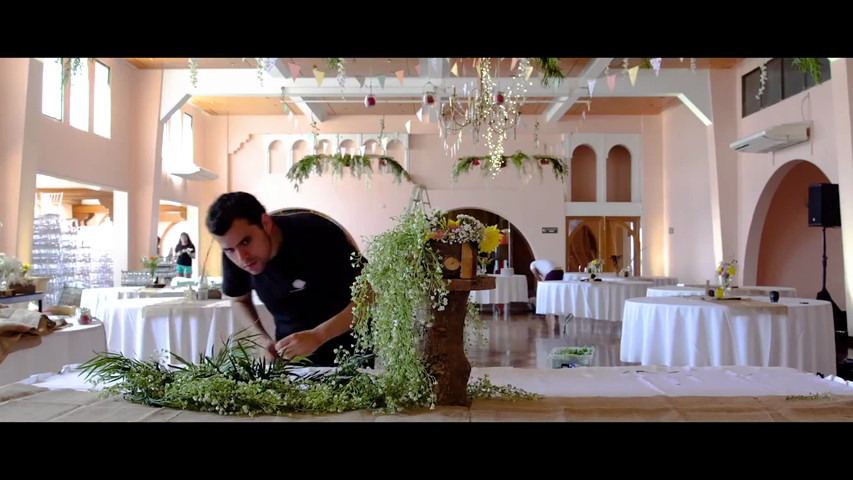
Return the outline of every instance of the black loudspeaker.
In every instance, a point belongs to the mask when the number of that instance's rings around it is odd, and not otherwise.
[[[823,184],[810,184],[809,189],[808,206],[809,226],[826,227],[841,227],[841,222],[838,184],[821,183]]]

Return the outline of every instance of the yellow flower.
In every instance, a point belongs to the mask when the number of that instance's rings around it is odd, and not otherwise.
[[[718,287],[718,288],[715,289],[715,297],[718,298],[723,298],[724,294],[724,290],[723,289]]]
[[[726,273],[730,275],[735,275],[735,268],[733,265],[729,265],[726,269]]]
[[[447,222],[446,229],[448,230],[452,230],[461,226],[461,220],[448,220]]]
[[[498,230],[496,226],[493,225],[486,227],[484,239],[478,245],[480,252],[491,252],[495,250],[500,243],[502,237],[502,233]]]

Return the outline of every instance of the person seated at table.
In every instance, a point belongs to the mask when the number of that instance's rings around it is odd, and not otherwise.
[[[196,258],[196,254],[194,245],[186,232],[182,232],[178,243],[174,250],[175,255],[177,255],[176,268],[177,276],[187,278],[191,277],[192,271],[192,259]]]
[[[530,266],[531,273],[532,273],[537,281],[562,280],[563,278],[563,270],[559,268],[552,261],[545,259],[541,259],[532,262]]]
[[[245,191],[222,194],[209,208],[206,218],[206,226],[222,250],[222,291],[245,316],[262,338],[254,340],[265,348],[265,356],[268,360],[306,356],[314,366],[335,366],[336,349],[342,348],[351,352],[355,339],[351,331],[353,305],[350,288],[360,271],[352,265],[350,255],[357,252],[342,229],[330,220],[312,213],[299,213],[283,216],[270,216],[255,197]],[[252,301],[253,289],[273,316],[275,323],[274,338],[264,329]]]

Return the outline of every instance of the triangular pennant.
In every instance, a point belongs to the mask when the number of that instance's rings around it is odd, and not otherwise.
[[[659,73],[661,65],[661,61],[662,59],[658,57],[659,58],[652,58],[650,61],[651,64],[656,76],[659,76]]]
[[[360,155],[363,156],[365,155],[366,148],[366,145],[362,145],[359,147]]]
[[[421,67],[420,63],[416,63],[418,64],[415,64],[415,68],[418,76],[421,76]]]
[[[405,126],[407,133],[407,134],[411,134],[411,120],[407,120],[409,121],[406,121]]]
[[[684,59],[685,58],[681,57],[679,58],[679,59],[682,64]]]
[[[612,75],[608,75],[606,78],[609,89],[611,93],[614,91],[615,85],[616,76],[617,75],[613,74]]]
[[[597,80],[596,78],[591,78],[593,79],[588,79],[589,92],[589,96],[592,97],[593,95],[594,88]]]
[[[630,81],[632,86],[635,86],[637,74],[638,74],[639,66],[634,66],[628,70]]]
[[[525,80],[529,80],[530,77],[533,72],[533,66],[528,66],[527,72],[525,72]]]
[[[582,111],[582,119],[586,119],[586,111]]]
[[[419,120],[419,121],[423,122],[423,111],[425,107],[422,106],[416,113],[416,115]]]
[[[293,81],[295,81],[297,76],[299,75],[301,68],[299,65],[291,62],[292,63],[288,63],[288,67],[291,73]]]
[[[404,86],[404,77],[405,71],[401,69],[395,73],[397,77],[400,82],[401,86]]]
[[[468,75],[467,70],[467,65],[463,63],[462,66],[462,75],[463,77]]]
[[[360,87],[360,88],[364,86],[365,80],[366,77],[362,75],[360,76],[354,76]]]
[[[430,61],[431,67],[433,72],[437,72],[437,71],[439,67],[439,58],[434,58],[436,57],[430,59]]]
[[[518,58],[514,57],[511,61],[511,66],[510,70],[514,70],[518,61]]]
[[[458,71],[457,65],[458,64],[454,63],[450,70],[453,75],[458,77],[459,76]]]
[[[315,68],[314,67],[313,72],[318,86],[321,86],[325,75],[325,73]]]
[[[381,74],[376,77],[380,85],[380,87],[384,89],[385,79],[386,81],[386,76],[385,74]]]
[[[288,120],[293,120],[294,116],[292,111],[291,109],[288,113]]]

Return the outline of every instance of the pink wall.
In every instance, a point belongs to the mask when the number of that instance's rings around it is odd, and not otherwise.
[[[19,216],[29,214],[20,210],[21,189],[20,182],[22,168],[24,143],[24,127],[26,116],[26,104],[29,68],[29,58],[0,58],[0,94],[0,157],[0,169],[2,181],[0,185],[0,221],[5,225],[0,231],[0,252],[4,252],[8,255],[17,255],[17,239]]]
[[[576,202],[592,202],[596,201],[596,158],[595,153],[589,146],[581,145],[574,149],[571,156],[570,166],[571,188],[571,201]]]
[[[665,264],[666,253],[665,248],[667,238],[665,213],[666,209],[664,189],[663,154],[664,150],[663,135],[663,116],[641,116],[641,131],[643,135],[643,159],[641,187],[643,209],[641,221],[643,250],[641,255],[642,263],[642,273],[646,275],[664,275],[666,271]]]
[[[815,183],[827,183],[827,177],[815,166],[807,162],[798,163],[786,173],[773,196],[762,231],[757,273],[757,284],[796,287],[799,296],[812,299],[822,287],[822,228],[808,227],[808,185]],[[831,227],[827,232],[827,290],[841,309],[845,309],[844,281],[842,257],[841,230]]]
[[[711,199],[706,128],[686,106],[680,105],[662,112],[664,146],[663,161],[663,196],[666,200],[664,212],[665,229],[674,228],[674,233],[665,235],[665,250],[669,267],[666,274],[678,277],[679,281],[686,283],[703,283],[714,275],[716,266],[714,256],[711,219]]]
[[[631,156],[627,149],[621,146],[616,146],[611,149],[606,160],[607,164],[606,171],[607,181],[606,194],[608,202],[631,202]]]

